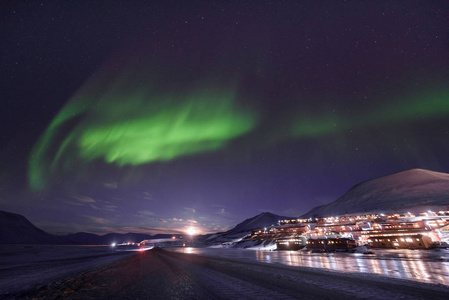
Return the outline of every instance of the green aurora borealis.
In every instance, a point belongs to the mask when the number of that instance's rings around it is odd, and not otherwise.
[[[108,92],[108,96],[92,101],[88,95],[78,94],[56,117],[36,145],[30,158],[29,177],[30,186],[36,190],[44,189],[48,178],[58,169],[60,164],[70,166],[73,157],[67,156],[68,148],[76,149],[76,157],[85,162],[100,159],[107,163],[119,166],[145,164],[157,161],[169,161],[183,156],[221,149],[231,140],[256,130],[259,118],[255,110],[239,108],[235,101],[235,93],[221,89],[204,88],[204,91],[195,91],[184,95],[172,93],[165,95],[151,95],[150,91],[141,88],[139,92],[127,92],[123,89],[116,93]],[[370,112],[358,112],[350,116],[328,115],[329,116],[310,115],[285,119],[283,126],[289,126],[289,138],[314,138],[363,128],[441,118],[449,114],[449,91],[443,88],[417,93],[412,96],[402,95],[402,100],[394,100],[378,105]],[[58,145],[53,143],[66,123],[75,118],[82,118],[70,130]],[[279,143],[286,138],[277,127],[271,128],[275,143]],[[56,149],[52,160],[47,164],[48,149]]]
[[[356,111],[350,115],[341,116],[336,114],[332,115],[319,115],[296,118],[291,121],[291,134],[295,137],[317,137],[349,130],[355,130],[389,124],[393,124],[434,120],[449,116],[449,89],[445,88],[435,88],[427,91],[420,91],[412,95],[398,95],[396,99],[391,99],[384,103],[379,104],[370,111],[366,112],[360,112]]]
[[[78,159],[87,162],[97,159],[120,166],[144,164],[157,161],[167,161],[183,156],[222,148],[230,140],[245,134],[253,128],[257,121],[256,113],[245,110],[234,103],[234,92],[221,89],[206,88],[202,91],[195,91],[182,94],[170,93],[163,95],[152,95],[148,89],[136,88],[137,92],[132,92],[128,89],[114,87],[98,99],[92,99],[91,93],[84,89],[69,102],[56,117],[36,145],[31,155],[29,167],[29,176],[30,186],[36,190],[45,189],[47,178],[61,166],[67,163],[70,167],[74,148]],[[73,120],[77,121],[69,129],[64,127]],[[51,151],[55,153],[48,163],[46,158],[51,155]],[[62,132],[66,132],[62,140],[57,138]]]

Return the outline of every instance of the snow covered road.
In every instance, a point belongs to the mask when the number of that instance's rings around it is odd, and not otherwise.
[[[360,299],[446,299],[449,292],[448,286],[421,283],[375,275],[332,272],[309,268],[295,267],[278,264],[270,264],[191,254],[175,253],[158,248],[145,252],[141,252],[95,271],[88,272],[28,294],[22,294],[21,297],[39,299],[55,299],[63,296],[67,299],[316,299],[348,299],[352,297]]]

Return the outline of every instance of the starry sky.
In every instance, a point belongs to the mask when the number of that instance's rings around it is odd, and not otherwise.
[[[408,1],[185,1],[70,1],[23,2],[3,1],[0,5],[0,196],[0,209],[22,214],[42,229],[59,234],[81,231],[96,233],[118,232],[175,233],[194,226],[200,234],[223,231],[263,211],[289,216],[299,216],[316,206],[332,202],[359,182],[412,168],[449,172],[449,9],[446,1]]]

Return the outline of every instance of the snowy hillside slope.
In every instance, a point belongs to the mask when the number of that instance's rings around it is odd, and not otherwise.
[[[442,209],[446,210],[449,203],[449,174],[420,169],[412,169],[371,180],[358,184],[353,187],[345,194],[335,201],[329,204],[316,207],[301,217],[320,217],[349,214],[374,212],[378,213],[401,212],[420,212],[429,210],[438,210]]]
[[[207,243],[224,243],[228,242],[232,243],[236,243],[242,240],[242,238],[250,234],[252,230],[259,229],[273,225],[278,224],[278,221],[284,219],[292,219],[289,217],[281,216],[268,212],[264,212],[238,224],[233,228],[225,232],[212,235],[207,239]]]
[[[290,217],[281,216],[268,212],[264,212],[260,214],[246,220],[238,224],[232,229],[226,232],[226,233],[230,234],[249,231],[266,227],[272,225],[277,225],[279,220],[286,219],[290,219]]]

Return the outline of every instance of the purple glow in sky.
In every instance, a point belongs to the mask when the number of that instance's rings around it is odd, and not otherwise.
[[[449,129],[449,8],[446,1],[290,1],[253,1],[135,2],[109,1],[105,2],[36,2],[0,4],[0,90],[2,99],[0,149],[0,209],[25,215],[35,224],[51,233],[88,232],[143,232],[151,234],[182,231],[193,228],[201,233],[221,231],[263,211],[297,217],[316,206],[334,201],[356,183],[411,168],[448,172]]]

